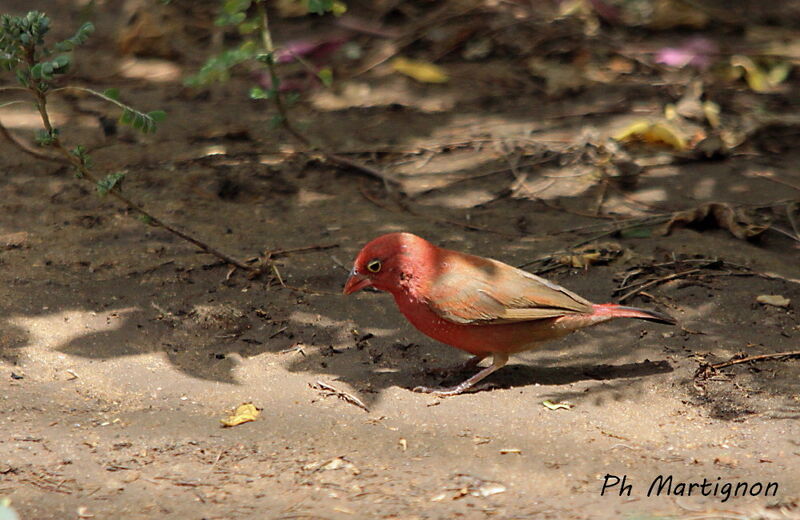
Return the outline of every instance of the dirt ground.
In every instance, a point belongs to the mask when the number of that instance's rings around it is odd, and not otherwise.
[[[775,227],[792,231],[783,208],[800,194],[798,126],[774,125],[753,133],[744,148],[724,158],[675,160],[675,154],[657,149],[633,151],[630,160],[646,165],[628,188],[580,174],[603,153],[593,146],[640,116],[656,115],[682,95],[685,87],[636,79],[584,86],[565,96],[547,95],[506,56],[478,64],[454,58],[443,63],[453,75],[446,85],[424,85],[380,68],[336,83],[333,89],[309,91],[294,109],[299,126],[316,140],[398,177],[400,189],[298,154],[290,135],[266,127],[273,109],[247,98],[248,76],[200,93],[181,87],[181,76],[195,71],[206,49],[165,59],[121,56],[114,33],[126,24],[116,5],[100,2],[93,15],[99,29],[79,58],[71,81],[99,89],[118,86],[125,100],[143,109],[165,109],[169,115],[158,134],[143,136],[121,126],[117,136],[105,137],[97,115],[117,116],[112,109],[88,97],[65,97],[51,107],[67,141],[88,143],[97,170],[126,170],[125,192],[158,215],[240,259],[272,253],[276,270],[252,281],[162,230],[145,226],[109,198],[99,198],[64,167],[34,160],[2,141],[0,159],[0,489],[25,520],[78,518],[183,519],[724,518],[800,518],[800,358],[771,358],[710,370],[710,363],[799,349],[800,249],[794,238],[770,228],[754,240],[741,240],[717,226],[679,226],[666,236],[655,225],[612,234],[621,220],[692,209],[707,201],[765,208]],[[621,283],[669,277],[627,300],[630,305],[661,309],[678,318],[678,327],[623,320],[596,327],[519,356],[476,391],[445,399],[412,392],[414,386],[458,382],[465,374],[444,381],[427,369],[457,364],[468,355],[422,336],[404,320],[386,294],[340,295],[350,262],[363,244],[384,232],[408,230],[444,246],[523,265],[584,242],[608,252],[608,261],[582,268],[541,261],[530,266],[594,302],[616,301]],[[778,484],[775,496],[647,496],[650,483],[660,475],[682,482]],[[757,95],[741,86],[714,91],[725,115],[750,106],[753,99],[790,114],[797,109],[797,71],[780,93]],[[11,11],[38,8],[52,13],[58,34],[67,34],[86,13],[69,2],[11,2]],[[0,121],[21,137],[36,129],[35,113],[15,106],[0,113]],[[247,401],[262,409],[257,421],[224,429],[219,420]],[[303,18],[276,25],[277,39],[309,29]],[[605,475],[625,476],[631,494],[619,494],[620,485],[601,494]],[[320,382],[362,400],[368,411],[317,387]],[[761,305],[759,295],[780,295],[792,301],[788,306]]]

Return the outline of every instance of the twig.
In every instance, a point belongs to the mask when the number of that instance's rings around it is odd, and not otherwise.
[[[264,256],[268,258],[275,258],[279,256],[283,256],[294,253],[314,251],[319,251],[331,249],[339,247],[339,244],[328,244],[324,245],[315,245],[286,249],[270,251],[265,251]]]
[[[773,172],[750,172],[749,176],[761,178],[786,186],[790,187],[796,190],[800,191],[800,185],[795,184],[791,182],[784,180],[774,176]]]
[[[792,204],[787,204],[786,208],[787,218],[793,230],[798,241],[800,241],[800,231],[798,227],[797,223],[794,217],[794,210],[797,206],[797,203],[790,203]]]
[[[711,368],[716,369],[727,367],[732,365],[761,360],[784,357],[796,357],[800,356],[800,349],[795,351],[791,351],[767,354],[758,355],[735,359],[732,359],[726,362],[723,362],[710,365]]]
[[[280,117],[280,123],[288,133],[308,149],[315,150],[331,162],[340,166],[352,168],[370,177],[383,181],[386,186],[390,184],[397,184],[396,180],[381,171],[325,150],[313,144],[309,139],[295,128],[291,122],[282,93],[278,90],[279,80],[274,59],[274,46],[269,25],[269,18],[263,1],[257,1],[256,5],[261,25],[260,30],[263,48],[270,57],[266,62],[267,67],[275,94],[273,98]]]
[[[798,242],[800,242],[800,235],[794,234],[781,228],[774,225],[770,225],[769,229],[785,236]]]
[[[643,284],[627,293],[617,300],[621,303],[645,289],[668,281],[701,271],[701,268],[694,268],[683,271],[658,278]]]
[[[13,145],[25,153],[38,159],[61,164],[64,163],[62,159],[39,151],[29,147],[28,145],[16,139],[0,121],[0,133]]]
[[[367,412],[369,412],[369,410],[365,404],[358,398],[350,394],[337,389],[330,385],[319,380],[314,384],[309,384],[310,388],[327,393],[327,395],[334,395],[341,399],[362,409]]]
[[[17,140],[0,124],[0,132],[13,144],[25,152],[37,158],[61,163],[72,166],[80,173],[80,178],[97,186],[98,180],[87,167],[82,160],[69,151],[55,134],[47,109],[47,99],[45,93],[31,88],[30,93],[35,97],[35,104],[39,112],[44,127],[48,135],[52,137],[51,145],[61,154],[61,158],[45,155],[31,149]],[[146,211],[143,207],[124,196],[116,185],[107,192],[112,196],[124,204],[130,209],[146,218],[149,223],[165,230],[193,244],[202,250],[228,263],[246,271],[255,272],[257,268],[249,266],[214,248],[194,237],[175,228]],[[29,66],[35,65],[31,56]]]

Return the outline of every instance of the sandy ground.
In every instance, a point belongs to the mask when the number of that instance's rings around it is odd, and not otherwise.
[[[535,198],[506,189],[515,181],[507,162],[541,158],[519,142],[521,133],[566,154],[588,127],[599,134],[626,123],[626,114],[566,119],[548,125],[548,117],[605,103],[610,93],[602,88],[544,105],[472,91],[457,80],[445,87],[419,86],[393,76],[371,80],[372,92],[405,92],[413,102],[397,107],[323,109],[310,104],[298,107],[298,117],[336,149],[394,148],[375,163],[401,177],[415,197],[402,199],[371,180],[283,152],[289,137],[265,129],[266,109],[245,98],[246,82],[235,81],[209,99],[176,94],[176,85],[114,75],[105,81],[124,90],[132,103],[166,109],[171,115],[157,136],[139,136],[122,129],[121,139],[105,139],[95,118],[84,114],[95,102],[70,98],[53,107],[76,137],[93,143],[96,167],[127,170],[125,191],[157,214],[241,259],[272,251],[285,288],[273,276],[250,280],[161,230],[146,227],[108,199],[100,199],[62,167],[36,162],[2,142],[0,160],[0,495],[9,497],[23,519],[442,518],[800,518],[800,359],[776,358],[698,373],[700,367],[732,358],[797,350],[800,264],[796,241],[769,230],[757,241],[742,241],[715,227],[597,238],[619,250],[608,264],[551,270],[546,276],[596,302],[612,301],[623,276],[634,268],[657,278],[698,264],[675,262],[705,258],[724,261],[653,287],[629,303],[665,310],[680,320],[677,328],[628,320],[607,324],[518,356],[477,391],[446,399],[412,392],[414,386],[457,382],[466,373],[444,381],[426,370],[466,360],[466,354],[436,343],[410,328],[386,294],[340,295],[347,267],[362,244],[385,231],[408,230],[446,246],[520,265],[594,236],[605,221],[579,215],[597,199],[597,187],[561,179],[556,190]],[[625,217],[647,215],[646,207],[627,204],[631,198],[679,211],[708,201],[761,205],[798,196],[788,186],[751,174],[764,171],[799,186],[797,150],[762,152],[723,159],[646,169],[633,190],[608,193],[605,210]],[[262,409],[257,421],[225,429],[219,421],[245,401]],[[15,132],[25,132],[36,120],[21,110],[3,121]],[[758,304],[757,295],[779,294],[793,301],[787,308]],[[320,382],[362,400],[368,411],[316,387]],[[647,492],[657,477],[672,478],[672,494]],[[746,483],[748,496],[725,496],[737,483]],[[452,104],[444,111],[430,111],[435,100]],[[534,166],[526,171],[533,179],[549,170]],[[463,179],[503,167],[496,175]],[[104,59],[101,38],[93,52]],[[477,145],[488,138],[504,146]],[[543,402],[567,404],[550,410]]]

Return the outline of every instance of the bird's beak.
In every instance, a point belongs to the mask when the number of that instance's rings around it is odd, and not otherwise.
[[[356,292],[367,287],[371,285],[371,280],[362,274],[359,273],[354,269],[347,280],[343,289],[343,294],[348,295],[352,293]]]

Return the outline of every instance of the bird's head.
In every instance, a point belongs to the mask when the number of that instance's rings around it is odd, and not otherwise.
[[[410,233],[390,233],[379,237],[366,244],[356,257],[354,264],[343,290],[343,294],[350,294],[370,286],[383,291],[393,292],[408,286],[420,270],[418,266],[423,265],[429,255],[434,255],[437,248],[422,238]]]

